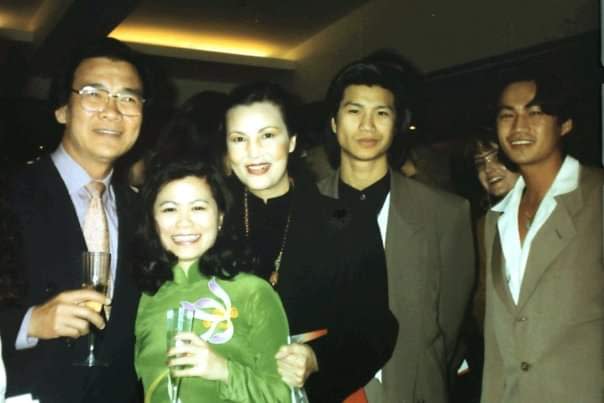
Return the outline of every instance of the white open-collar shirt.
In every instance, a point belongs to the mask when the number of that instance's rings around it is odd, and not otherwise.
[[[526,185],[522,176],[518,178],[514,186],[504,199],[490,209],[496,212],[502,213],[498,220],[497,224],[503,255],[505,259],[505,276],[511,294],[515,303],[518,303],[522,283],[526,269],[526,265],[533,240],[543,225],[551,215],[557,205],[555,197],[564,194],[569,193],[577,189],[579,181],[580,165],[578,161],[570,156],[566,156],[552,184],[540,204],[537,210],[523,242],[521,242],[519,234],[518,217],[519,206]]]

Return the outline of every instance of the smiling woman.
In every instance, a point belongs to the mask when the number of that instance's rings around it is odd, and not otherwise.
[[[202,396],[209,401],[245,402],[250,401],[288,402],[290,398],[289,388],[279,377],[274,357],[278,349],[287,339],[288,327],[283,308],[276,293],[262,280],[248,273],[253,267],[233,238],[221,231],[223,216],[229,211],[229,196],[220,173],[203,161],[172,160],[166,161],[156,157],[150,164],[149,176],[142,190],[144,217],[137,238],[137,277],[144,292],[140,300],[135,329],[136,342],[135,357],[136,371],[144,386],[146,402],[195,402]],[[177,346],[167,350],[168,313],[176,309],[188,311],[191,322],[188,327],[192,331],[176,334]]]

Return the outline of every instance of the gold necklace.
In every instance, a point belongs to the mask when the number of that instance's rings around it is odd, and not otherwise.
[[[279,278],[279,272],[283,255],[287,240],[291,220],[292,210],[291,204],[288,215],[283,234],[281,245],[277,256],[274,262],[274,269],[269,278],[269,282],[274,288],[278,282]],[[248,203],[248,191],[247,188],[244,192],[244,226],[246,238],[249,239],[250,237],[249,206]]]

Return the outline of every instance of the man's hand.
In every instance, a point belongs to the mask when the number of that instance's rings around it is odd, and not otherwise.
[[[312,348],[305,344],[293,343],[294,344],[285,345],[280,348],[275,357],[277,361],[278,372],[281,376],[283,381],[290,386],[302,388],[307,378],[313,373],[319,370],[316,356]]]
[[[99,313],[83,304],[91,301],[98,304],[107,304],[111,302],[104,295],[92,290],[86,289],[67,291],[60,293],[45,303],[37,306],[33,308],[28,330],[28,336],[40,339],[52,339],[60,337],[64,337],[77,338],[88,333],[90,323],[102,330],[105,326],[105,322]]]

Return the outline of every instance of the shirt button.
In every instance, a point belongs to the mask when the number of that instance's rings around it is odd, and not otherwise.
[[[530,364],[526,362],[522,362],[521,365],[521,370],[526,372],[527,370],[528,372],[531,366]]]
[[[365,199],[366,201],[367,196],[365,194],[361,194],[360,196],[360,200],[364,201]]]
[[[529,319],[525,316],[520,316],[522,317],[518,317],[517,320],[516,318],[517,322],[524,322],[528,320]]]

